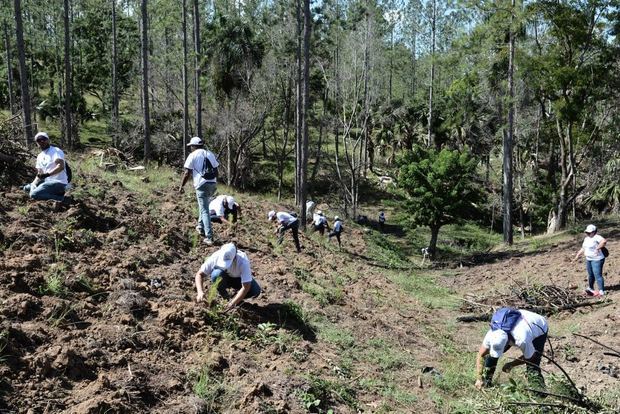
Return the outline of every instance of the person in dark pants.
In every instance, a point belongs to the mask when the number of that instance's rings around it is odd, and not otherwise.
[[[321,210],[318,210],[316,214],[314,214],[313,221],[313,229],[314,231],[318,231],[322,236],[324,235],[325,229],[330,230],[329,227],[329,223],[328,225],[327,219],[324,215]]]
[[[268,214],[268,221],[276,221],[278,225],[276,232],[278,236],[278,244],[283,243],[284,233],[290,229],[293,237],[297,252],[300,253],[301,249],[299,239],[299,220],[294,216],[288,213],[284,212],[280,212],[270,211]]]
[[[218,223],[226,223],[231,224],[236,222],[240,213],[240,207],[239,205],[232,196],[224,195],[219,195],[210,202],[209,207],[211,222]]]
[[[242,302],[245,298],[254,298],[260,295],[261,289],[259,285],[253,277],[248,256],[242,251],[237,249],[235,243],[227,243],[209,257],[205,261],[195,276],[195,281],[197,292],[196,301],[200,302],[204,299],[203,280],[204,277],[210,277],[212,283],[218,283],[217,288],[219,294],[225,299],[230,299],[225,309],[230,310]],[[235,289],[236,293],[231,299],[228,293],[229,288]]]
[[[334,222],[333,229],[328,235],[328,237],[331,241],[331,238],[335,236],[338,242],[339,246],[340,249],[341,247],[341,240],[340,236],[343,230],[343,226],[342,222],[338,216],[334,216]]]
[[[543,389],[545,385],[541,371],[540,364],[548,332],[548,325],[546,319],[541,315],[525,310],[518,310],[521,316],[509,333],[501,329],[489,330],[485,336],[477,354],[476,369],[477,377],[475,386],[479,389],[490,386],[499,358],[513,345],[518,347],[522,352],[522,356],[503,365],[503,372],[509,372],[513,368],[520,365],[527,364],[527,374],[530,384]]]
[[[385,229],[385,222],[386,220],[385,213],[382,211],[381,210],[378,218],[380,230],[383,233]]]

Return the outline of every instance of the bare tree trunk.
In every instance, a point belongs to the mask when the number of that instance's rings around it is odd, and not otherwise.
[[[295,122],[296,128],[295,151],[295,203],[299,205],[301,197],[301,160],[302,156],[301,152],[302,140],[302,123],[301,119],[302,115],[302,60],[302,55],[301,51],[302,47],[302,27],[301,4],[301,0],[296,0],[297,35],[296,66],[297,71],[296,84],[296,113]]]
[[[308,125],[309,113],[310,109],[309,88],[310,56],[310,44],[311,26],[312,22],[310,8],[310,0],[304,0],[304,22],[303,45],[303,78],[302,101],[302,108],[301,117],[303,138],[302,136],[301,163],[301,182],[300,203],[301,225],[302,229],[306,228],[306,205],[308,189],[307,175],[308,163],[308,151],[309,139],[308,135],[309,131]]]
[[[508,129],[507,134],[504,134],[503,151],[503,238],[505,243],[512,245],[513,241],[512,214],[513,181],[512,166],[514,124],[514,44],[515,42],[512,24],[514,20],[514,12],[515,0],[512,0],[511,18],[511,22],[509,38],[509,57],[508,80],[508,97],[509,101],[508,118]]]
[[[8,89],[10,109],[11,113],[15,114],[17,111],[15,100],[13,81],[12,61],[10,49],[10,40],[7,22],[5,18],[3,21],[3,25],[5,41],[6,58],[7,68],[7,75]]]
[[[64,0],[64,58],[65,80],[65,103],[64,107],[65,117],[65,139],[69,148],[73,148],[72,122],[71,119],[72,84],[71,73],[70,48],[70,38],[69,15],[69,0]]]
[[[189,137],[189,108],[188,85],[188,55],[187,32],[187,0],[183,0],[182,5],[182,13],[183,49],[183,67],[182,71],[183,85],[183,130],[182,149],[183,159],[180,161],[183,163],[187,156],[187,149],[186,145]]]
[[[202,138],[202,99],[200,86],[201,70],[201,50],[200,27],[200,19],[199,2],[198,0],[194,0],[193,4],[194,24],[194,37],[195,59],[195,89],[196,109],[195,107],[196,115],[196,135]]]
[[[116,0],[112,0],[112,131],[112,136],[113,146],[119,146],[119,107],[118,84],[118,61],[117,38],[117,25],[116,4]]]
[[[368,129],[369,111],[369,94],[368,89],[370,73],[370,50],[369,52],[370,44],[370,14],[366,14],[366,27],[365,34],[364,57],[364,98],[363,132],[364,136],[363,173],[365,178],[368,165],[368,149],[369,133]],[[390,101],[391,99],[391,73],[392,69],[390,60],[390,76],[389,80],[390,84]],[[353,204],[355,208],[355,203],[353,203]],[[368,8],[368,1],[367,6]]]
[[[432,0],[432,5],[431,30],[431,60],[430,75],[429,98],[428,126],[427,139],[427,146],[432,147],[434,143],[433,140],[433,132],[432,128],[433,114],[433,101],[435,70],[435,59],[436,37],[436,0]]]
[[[23,116],[24,134],[26,144],[29,145],[33,143],[33,137],[31,119],[30,94],[28,83],[28,75],[26,69],[24,44],[22,15],[21,8],[21,0],[14,0],[14,11],[16,27],[16,36],[20,74],[21,95]]]
[[[144,157],[145,161],[151,160],[150,126],[149,95],[148,47],[148,23],[147,6],[148,0],[141,0],[142,34],[142,85],[144,128]]]

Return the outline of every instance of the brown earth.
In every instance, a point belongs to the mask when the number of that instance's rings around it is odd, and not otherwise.
[[[264,218],[271,208],[290,209],[256,197],[236,195],[243,207],[243,218],[233,227],[214,224],[219,243],[234,240],[249,254],[255,276],[264,292],[229,315],[220,312],[221,307],[195,303],[194,275],[202,260],[217,249],[202,246],[193,230],[195,202],[190,194],[178,197],[175,179],[145,198],[128,190],[120,178],[113,183],[88,175],[73,193],[73,202],[55,212],[53,202],[34,202],[14,186],[0,195],[0,410],[31,413],[198,412],[280,413],[325,412],[328,406],[336,413],[389,411],[400,412],[446,411],[436,404],[432,378],[420,374],[421,367],[443,367],[445,351],[437,344],[433,326],[438,330],[459,313],[448,308],[431,309],[385,276],[387,269],[373,257],[364,240],[364,229],[346,224],[342,253],[314,234],[301,234],[303,253],[295,254],[289,234],[282,247],[274,248],[273,228]],[[571,329],[618,348],[617,259],[611,255],[606,268],[610,305],[559,313],[550,322],[576,325],[551,338],[558,353],[571,349],[571,360],[563,363],[579,384],[597,390],[617,386],[619,380],[599,369],[603,365],[619,367],[618,360],[603,355],[599,346],[569,335]],[[430,272],[459,295],[470,292],[483,296],[514,281],[582,285],[584,271],[564,259],[577,248],[573,241],[536,255],[524,256],[449,272]],[[375,343],[378,354],[356,354],[346,367],[348,344],[323,337],[313,322],[318,320],[351,337],[355,344]],[[458,324],[453,337],[468,352],[476,352],[484,323]],[[339,280],[343,290],[322,302],[301,285],[324,280]],[[406,403],[394,396],[396,391],[376,385],[388,378],[395,387],[413,396]],[[199,373],[206,371],[209,394],[200,398],[195,394]],[[329,382],[331,389],[319,397],[316,377]],[[319,405],[303,399],[309,395],[322,399]],[[54,276],[63,281],[60,287],[49,286]],[[162,280],[162,288],[150,285],[154,278]],[[401,359],[385,361],[395,350]]]

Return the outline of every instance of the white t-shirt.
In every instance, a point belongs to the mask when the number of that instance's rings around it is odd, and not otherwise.
[[[225,202],[227,196],[225,195],[219,195],[209,203],[209,208],[210,212],[211,210],[215,211],[216,216],[221,217],[225,216],[224,215],[225,210],[224,205],[224,200]]]
[[[296,221],[298,219],[297,218],[285,212],[277,212],[276,215],[278,222],[281,224],[287,225],[292,223]]]
[[[339,220],[338,220],[334,223],[333,230],[333,231],[338,233],[342,231],[342,222]]]
[[[203,170],[204,161],[207,156],[212,166],[215,168],[219,166],[219,164],[214,154],[210,151],[203,149],[196,149],[188,155],[184,165],[184,168],[192,170],[193,183],[195,190],[207,182],[216,183],[216,179],[206,181],[201,174]]]
[[[592,237],[585,236],[582,246],[583,247],[586,260],[592,261],[596,261],[604,259],[604,255],[599,251],[597,249],[599,244],[604,238],[597,234]]]
[[[60,159],[65,160],[64,153],[59,147],[51,146],[37,155],[36,167],[37,169],[41,169],[44,173],[48,173],[57,167],[56,160]],[[48,177],[44,182],[59,182],[66,185],[68,184],[68,179],[65,168],[59,173]]]
[[[320,223],[327,224],[327,219],[323,216],[318,214],[314,214],[313,217],[313,224],[316,226],[318,226],[322,224]]]
[[[519,310],[522,316],[512,330],[511,334],[514,341],[509,340],[510,345],[514,345],[520,348],[525,358],[530,359],[534,355],[535,349],[533,344],[533,340],[542,335],[548,332],[548,327],[546,319],[542,316],[526,310]],[[489,329],[483,340],[483,345],[488,349],[490,349],[492,344],[489,338],[491,331]]]
[[[245,253],[239,250],[238,250],[230,268],[226,270],[228,276],[235,278],[240,278],[242,283],[250,283],[253,279],[249,259]],[[219,250],[205,260],[199,271],[206,275],[210,276],[212,272],[216,267],[216,263],[221,255],[225,254]]]

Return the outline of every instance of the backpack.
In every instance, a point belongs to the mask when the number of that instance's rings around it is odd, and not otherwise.
[[[297,213],[293,211],[289,212],[288,214],[296,218],[298,217]]]
[[[205,150],[205,154],[201,176],[207,181],[216,179],[218,176],[218,171],[217,167],[213,167],[207,155],[207,153]]]
[[[490,326],[491,330],[502,330],[507,333],[509,337],[512,337],[510,333],[517,323],[522,316],[518,310],[511,308],[504,307],[497,310],[492,316]]]
[[[65,170],[67,177],[67,179],[68,183],[72,182],[72,171],[69,165],[65,159]]]

